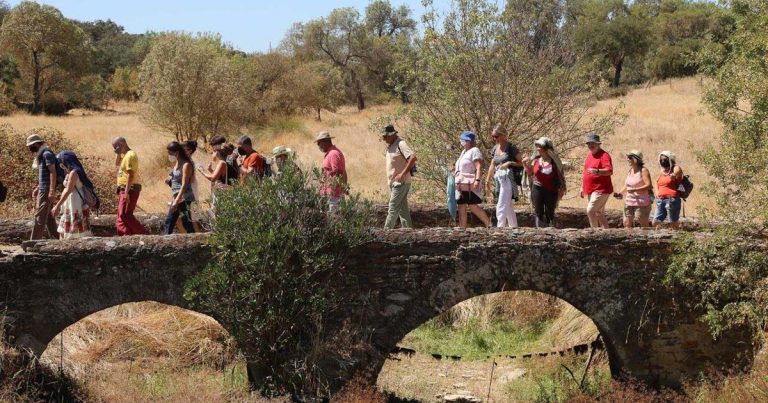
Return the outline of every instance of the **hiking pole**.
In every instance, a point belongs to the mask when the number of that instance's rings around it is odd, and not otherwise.
[[[492,362],[491,372],[490,374],[489,385],[487,395],[487,399],[486,401],[490,403],[491,390],[493,379],[494,370],[496,365],[495,357]]]

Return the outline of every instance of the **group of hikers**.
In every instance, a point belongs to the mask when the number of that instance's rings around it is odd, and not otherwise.
[[[484,158],[477,146],[476,134],[466,131],[458,138],[463,149],[454,167],[455,174],[449,178],[449,205],[451,201],[451,188],[455,187],[454,199],[458,207],[459,227],[466,227],[468,208],[487,228],[492,225],[490,217],[477,205],[482,202],[485,188],[495,188],[497,227],[518,227],[514,203],[519,199],[523,178],[527,174],[530,190],[529,196],[535,215],[536,227],[554,227],[556,207],[566,193],[565,166],[559,157],[552,140],[543,136],[534,142],[536,153],[532,156],[523,156],[518,148],[509,142],[506,129],[499,124],[491,132],[495,145],[490,153],[490,166],[483,185],[482,169]],[[591,228],[608,228],[609,224],[605,211],[605,207],[610,197],[624,200],[623,226],[629,228],[637,225],[641,227],[660,226],[667,220],[672,228],[678,229],[683,197],[687,197],[692,186],[676,161],[675,155],[668,151],[661,152],[658,159],[660,169],[655,193],[649,169],[645,165],[643,153],[637,150],[630,150],[626,155],[628,172],[622,188],[615,193],[611,177],[615,169],[610,154],[602,149],[599,135],[592,133],[587,135],[584,143],[588,149],[585,159],[579,196],[587,200],[586,211]],[[656,211],[652,222],[650,216],[655,199]]]
[[[272,152],[272,159],[268,159],[256,151],[250,136],[242,136],[233,144],[228,143],[224,136],[213,136],[208,143],[211,159],[206,167],[193,163],[192,156],[197,150],[199,144],[194,140],[182,142],[174,141],[165,146],[172,167],[164,182],[170,187],[171,198],[164,224],[164,234],[173,234],[178,222],[186,233],[198,232],[198,227],[192,217],[192,206],[199,198],[197,172],[211,184],[211,206],[215,207],[216,193],[238,183],[247,184],[252,177],[262,180],[281,171],[287,164],[291,164],[297,172],[301,172],[294,162],[294,151],[284,146],[275,147]],[[35,205],[34,222],[31,239],[54,238],[67,239],[93,236],[90,223],[92,211],[99,209],[100,201],[93,184],[76,154],[71,151],[63,151],[57,154],[47,146],[44,139],[37,133],[27,137],[26,146],[34,156],[33,168],[38,170],[38,184],[32,194]],[[147,230],[135,214],[143,183],[138,156],[124,137],[117,137],[112,142],[117,172],[116,189],[118,200],[116,219],[116,229],[118,236],[147,234]],[[328,197],[330,212],[336,211],[346,190],[347,177],[344,156],[333,143],[329,132],[321,132],[316,139],[317,146],[325,155],[323,162],[324,177],[320,191]],[[57,189],[63,189],[57,198]]]
[[[458,225],[466,228],[468,211],[475,215],[486,226],[492,226],[491,218],[478,206],[483,201],[485,189],[493,185],[496,201],[497,227],[518,227],[514,203],[520,198],[522,179],[526,174],[530,183],[530,198],[538,227],[554,226],[556,207],[566,192],[565,168],[550,138],[542,137],[534,142],[537,155],[525,156],[510,142],[505,127],[498,125],[490,133],[496,145],[491,150],[489,170],[483,179],[484,158],[478,147],[476,134],[467,131],[458,136],[462,149],[449,178],[449,205],[458,208]],[[238,183],[246,184],[253,178],[261,180],[280,173],[288,163],[299,173],[294,151],[285,146],[274,147],[271,160],[256,152],[250,136],[242,136],[232,145],[222,136],[213,136],[207,145],[211,160],[205,167],[194,163],[192,157],[199,147],[196,141],[170,142],[165,149],[173,166],[164,182],[170,187],[171,198],[164,226],[164,234],[172,234],[179,223],[186,233],[197,232],[197,227],[192,218],[192,204],[199,200],[197,171],[212,186],[211,205],[215,212],[216,194]],[[634,150],[626,154],[628,171],[625,184],[619,192],[614,192],[611,178],[614,168],[610,155],[601,148],[600,136],[590,133],[584,141],[589,151],[585,159],[580,196],[588,200],[587,213],[591,228],[608,228],[605,207],[610,196],[625,200],[624,227],[651,226],[650,215],[655,197],[656,211],[652,224],[658,225],[668,219],[674,229],[679,225],[683,173],[672,153],[664,150],[658,157],[660,170],[655,194],[650,174],[640,151]],[[34,156],[33,168],[38,169],[38,185],[32,193],[36,209],[31,239],[42,239],[47,229],[49,237],[65,239],[92,236],[90,221],[91,212],[99,208],[100,202],[92,183],[76,154],[70,150],[55,154],[39,134],[31,134],[25,144]],[[402,228],[413,228],[408,201],[412,178],[416,172],[416,154],[391,124],[378,133],[385,144],[385,169],[390,192],[385,228],[395,228],[399,219]],[[112,140],[117,172],[116,191],[118,195],[116,226],[118,236],[146,234],[147,230],[134,215],[143,184],[138,157],[123,136]],[[348,189],[345,157],[328,132],[320,132],[314,140],[323,155],[320,191],[327,198],[329,214],[335,213]],[[63,190],[57,198],[57,188]]]

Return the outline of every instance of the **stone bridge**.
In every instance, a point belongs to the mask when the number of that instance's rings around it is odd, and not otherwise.
[[[374,241],[352,250],[334,289],[347,303],[324,327],[329,341],[351,324],[368,340],[367,347],[352,351],[352,355],[330,355],[329,378],[337,386],[357,372],[375,376],[394,347],[411,330],[466,299],[503,290],[534,290],[564,299],[593,320],[603,337],[613,375],[627,374],[653,384],[675,385],[708,369],[748,369],[756,348],[748,334],[733,332],[715,340],[697,319],[701,313],[681,309],[674,293],[660,286],[672,249],[673,232],[640,230],[468,229],[431,228],[412,230],[376,231]],[[188,306],[182,295],[186,281],[204,267],[212,253],[206,245],[207,234],[95,238],[78,241],[48,241],[25,244],[25,251],[4,252],[0,260],[0,309],[5,311],[7,329],[14,343],[41,354],[50,340],[68,326],[97,311],[128,302],[153,301],[183,307]]]

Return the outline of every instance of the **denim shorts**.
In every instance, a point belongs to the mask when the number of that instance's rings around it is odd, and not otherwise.
[[[654,222],[663,222],[667,217],[668,211],[669,209],[669,220],[671,223],[675,223],[679,221],[682,204],[682,199],[678,198],[666,198],[662,199],[656,199],[656,213],[654,218]]]

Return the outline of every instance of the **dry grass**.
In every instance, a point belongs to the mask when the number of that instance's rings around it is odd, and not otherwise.
[[[69,327],[52,341],[41,358],[41,362],[52,368],[57,368],[61,365],[68,376],[82,381],[89,400],[109,402],[161,401],[190,402],[261,401],[258,397],[249,395],[243,360],[236,357],[236,349],[227,332],[212,318],[190,311],[151,302],[120,305],[91,315]],[[64,354],[60,348],[63,336]]]

